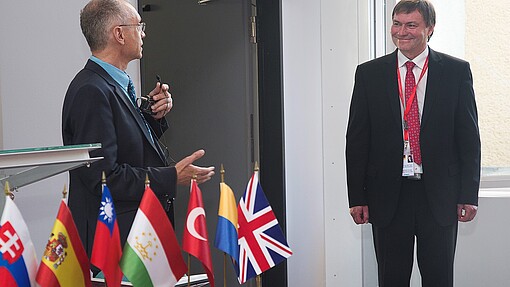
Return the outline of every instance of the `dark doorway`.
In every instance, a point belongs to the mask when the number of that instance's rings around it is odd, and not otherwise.
[[[280,1],[258,1],[263,2],[276,2],[277,10],[269,11],[276,8],[274,3],[263,3],[263,9],[270,13],[265,13],[250,0],[212,0],[200,6],[197,0],[139,0],[139,10],[143,20],[147,23],[144,53],[141,63],[142,91],[146,93],[152,89],[156,82],[156,75],[160,75],[163,81],[169,84],[175,106],[167,117],[171,127],[164,135],[163,143],[167,145],[172,158],[178,160],[201,148],[206,149],[206,155],[196,163],[204,166],[215,165],[217,175],[210,181],[201,185],[207,219],[209,241],[213,258],[216,286],[223,286],[223,253],[213,247],[216,226],[219,195],[220,165],[224,165],[226,170],[225,181],[233,190],[237,200],[242,196],[253,170],[254,161],[258,159],[261,167],[261,180],[264,190],[283,229],[285,221],[285,212],[283,166],[283,124],[281,83],[280,30],[279,25]],[[176,201],[175,226],[178,239],[181,242],[190,190],[180,187]],[[286,287],[286,266],[284,262],[263,275],[263,287]],[[251,29],[250,16],[258,13],[266,16],[266,20],[258,25],[267,27],[258,34],[265,46],[257,54],[257,46],[250,41]],[[226,286],[239,286],[235,272],[228,261],[226,269]],[[192,257],[191,274],[204,273],[201,264]],[[255,286],[255,282],[250,282],[242,286]],[[264,90],[258,96],[256,90],[260,88]],[[265,32],[270,37],[263,41]],[[272,28],[275,18],[278,26]],[[257,67],[264,67],[260,72]]]

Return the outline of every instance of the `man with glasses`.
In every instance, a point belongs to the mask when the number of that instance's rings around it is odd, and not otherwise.
[[[417,259],[423,287],[452,287],[458,223],[471,221],[476,216],[480,175],[480,142],[476,104],[470,67],[467,62],[435,51],[428,47],[428,41],[434,32],[435,22],[435,12],[431,2],[424,0],[401,0],[394,8],[392,15],[391,37],[397,48],[393,53],[362,64],[357,67],[348,123],[346,153],[348,189],[350,213],[356,225],[371,222],[378,267],[379,287],[398,287],[409,286],[414,257],[414,247],[416,239]]]
[[[92,0],[82,10],[80,16],[81,27],[92,54],[85,66],[73,79],[65,96],[62,115],[62,129],[63,141],[65,145],[101,143],[101,149],[91,152],[91,156],[105,158],[86,167],[70,171],[70,185],[69,206],[88,255],[91,255],[94,236],[101,198],[101,172],[106,172],[106,179],[114,201],[120,233],[122,247],[125,242],[144,191],[144,183],[147,174],[151,182],[151,186],[165,208],[170,219],[173,220],[173,200],[176,195],[176,184],[189,185],[192,176],[196,175],[199,183],[209,180],[214,173],[214,167],[200,167],[192,164],[206,152],[199,150],[171,166],[158,140],[168,127],[165,115],[172,109],[172,100],[168,85],[158,82],[148,96],[154,101],[148,113],[142,113],[137,105],[138,100],[132,81],[125,71],[130,61],[141,58],[145,26],[135,8],[124,0]]]

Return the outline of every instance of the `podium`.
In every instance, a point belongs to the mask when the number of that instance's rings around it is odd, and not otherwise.
[[[3,187],[7,181],[12,191],[24,186],[85,165],[104,158],[100,157],[90,158],[89,151],[101,148],[101,144],[84,144],[82,145],[77,145],[33,148],[9,150],[4,150],[0,151],[0,182]],[[0,215],[3,210],[5,197],[0,196]]]
[[[102,159],[102,157],[90,158],[89,151],[101,148],[101,144],[87,144],[83,145],[79,145],[48,147],[34,148],[11,150],[4,150],[0,151],[0,181],[3,187],[6,181],[8,181],[12,190],[15,190],[21,187],[58,174],[93,162]]]

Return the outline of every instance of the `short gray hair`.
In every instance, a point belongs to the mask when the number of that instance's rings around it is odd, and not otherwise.
[[[111,27],[116,24],[119,25],[130,16],[122,0],[92,0],[80,11],[80,24],[82,32],[86,39],[91,51],[101,51],[107,46],[110,30]]]

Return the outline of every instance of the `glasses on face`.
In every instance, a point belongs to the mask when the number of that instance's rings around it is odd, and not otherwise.
[[[146,23],[144,22],[140,22],[142,23],[132,24],[127,24],[117,25],[120,26],[125,26],[132,27],[136,26],[138,31],[140,32],[144,32],[145,31]]]

